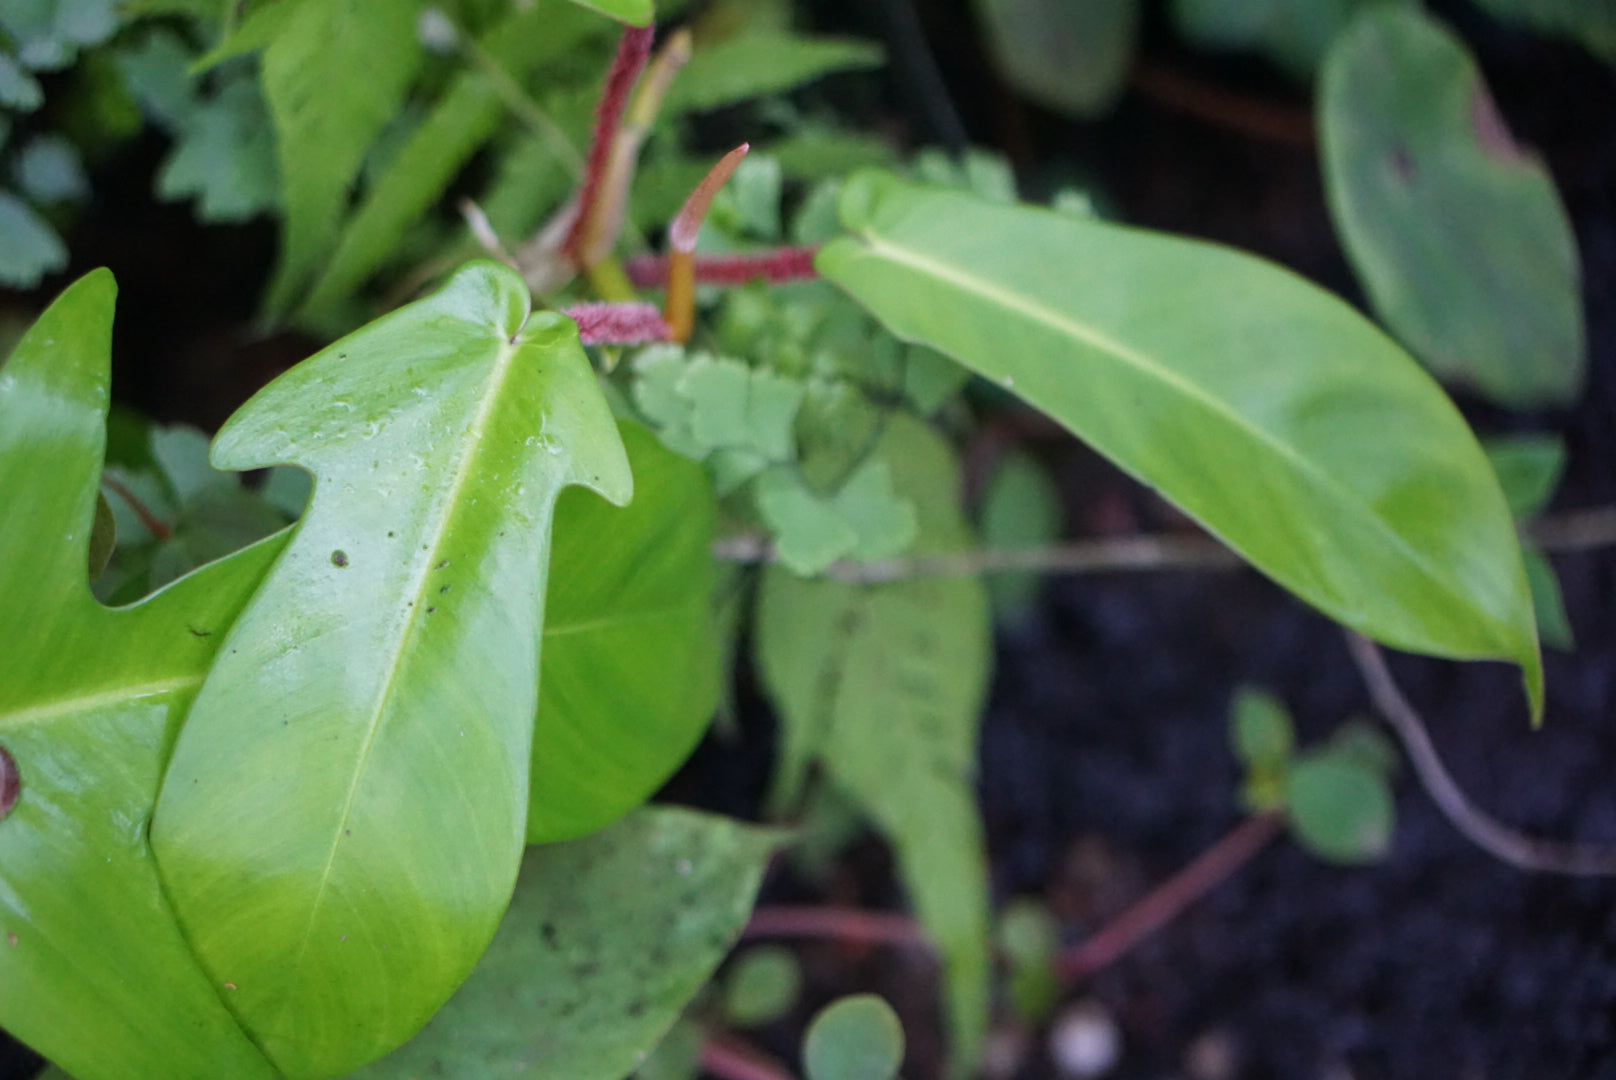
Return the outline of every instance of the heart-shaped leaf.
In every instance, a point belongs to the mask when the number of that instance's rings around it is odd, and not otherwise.
[[[189,950],[164,893],[145,835],[167,748],[225,633],[286,539],[283,534],[202,569],[130,609],[105,609],[89,594],[86,566],[104,447],[114,286],[110,273],[98,270],[72,286],[45,312],[0,371],[0,649],[0,755],[10,772],[0,823],[0,1025],[85,1080],[271,1078],[278,1075],[240,1029]]]
[[[509,900],[523,847],[551,512],[562,487],[581,482],[622,503],[632,484],[622,445],[571,322],[552,313],[529,314],[529,293],[515,272],[486,261],[464,268],[438,293],[367,326],[289,371],[249,401],[218,434],[212,456],[219,468],[301,464],[316,477],[313,498],[288,547],[226,641],[177,743],[153,827],[153,846],[190,942],[255,1040],[289,1077],[334,1076],[381,1055],[417,1031],[474,967]]]
[[[1522,666],[1533,715],[1541,712],[1541,662],[1520,548],[1497,480],[1466,423],[1436,384],[1398,347],[1341,301],[1274,265],[1226,248],[1022,206],[995,205],[960,193],[920,188],[872,171],[850,179],[841,199],[842,223],[853,233],[822,248],[816,265],[902,338],[935,346],[1040,408],[1129,472],[1162,492],[1274,580],[1343,624],[1395,647],[1449,657],[1510,659]]]
[[[1374,4],[1333,44],[1321,77],[1318,110],[1323,162],[1332,217],[1379,317],[1438,374],[1473,387],[1507,404],[1524,407],[1573,401],[1581,388],[1586,360],[1576,237],[1542,160],[1515,144],[1463,42],[1434,20],[1418,11]]]

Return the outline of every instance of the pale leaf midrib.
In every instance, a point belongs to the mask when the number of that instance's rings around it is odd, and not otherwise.
[[[433,537],[426,551],[418,555],[410,572],[415,584],[409,592],[414,598],[408,618],[401,620],[390,662],[379,686],[364,739],[332,838],[328,853],[293,967],[301,969],[333,870],[382,721],[397,688],[406,647],[423,615],[430,568],[438,560],[442,538],[478,455],[488,423],[516,355],[523,348],[519,337],[515,340],[501,339],[497,361],[491,367],[479,407],[465,434],[462,453],[452,482],[444,487],[428,519],[432,524],[420,534]]]
[[[10,730],[51,721],[62,717],[199,687],[206,673],[198,673],[145,683],[115,686],[76,696],[60,698],[8,711],[0,710],[0,730]]]
[[[1340,505],[1361,508],[1397,552],[1441,593],[1468,603],[1468,597],[1451,589],[1434,570],[1429,559],[1403,539],[1393,527],[1358,494],[1342,486],[1294,450],[1208,392],[1138,352],[1015,292],[1008,292],[993,283],[865,230],[859,234],[859,240],[876,258],[885,258],[960,290],[1001,304],[1033,321],[1115,355],[1172,387],[1273,450],[1276,456]]]

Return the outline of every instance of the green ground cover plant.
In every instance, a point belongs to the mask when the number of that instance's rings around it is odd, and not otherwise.
[[[274,214],[281,245],[262,311],[332,342],[260,390],[211,439],[109,407],[109,353],[117,284],[101,269],[66,285],[0,366],[0,870],[0,1024],[78,1080],[165,1077],[623,1077],[642,1065],[737,940],[766,864],[824,798],[842,799],[889,840],[918,920],[940,952],[954,1074],[973,1072],[987,1032],[994,965],[985,850],[972,785],[994,618],[957,452],[980,394],[1006,395],[1040,411],[1169,501],[1259,571],[1349,630],[1404,651],[1517,665],[1532,720],[1544,702],[1538,627],[1559,628],[1552,572],[1516,535],[1553,489],[1557,448],[1523,441],[1484,448],[1431,372],[1520,403],[1574,395],[1583,363],[1575,265],[1547,174],[1509,140],[1455,38],[1414,8],[1366,10],[1331,39],[1320,79],[1332,205],[1384,328],[1292,272],[1235,250],[1103,221],[1077,196],[1029,205],[993,158],[898,155],[826,117],[781,114],[775,133],[715,160],[682,138],[687,117],[882,60],[870,44],[794,33],[783,5],[730,6],[656,43],[651,2],[146,1],[20,5],[1,16],[0,90],[17,188],[0,194],[5,280],[23,285],[61,267],[86,157],[149,122],[173,135],[156,194],[191,200],[206,221]],[[1248,696],[1233,718],[1251,810],[1284,817],[1326,858],[1372,858],[1391,830],[1384,748],[1352,734],[1297,755],[1280,705]],[[782,731],[764,827],[647,803],[722,710],[736,649],[749,645]],[[1500,245],[1551,237],[1530,273],[1537,328],[1498,308],[1488,268],[1417,232],[1428,199],[1501,207]],[[834,1005],[808,1033],[806,1069],[816,1080],[891,1077],[903,1056],[895,1019],[878,1000]],[[77,103],[71,137],[27,119],[45,105],[42,77]],[[982,529],[1010,541],[1045,531],[1008,510]],[[460,221],[440,205],[476,184]]]

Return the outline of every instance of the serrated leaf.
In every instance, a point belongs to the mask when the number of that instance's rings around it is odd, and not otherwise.
[[[1342,302],[1275,266],[1224,248],[1027,207],[998,206],[948,191],[923,189],[868,172],[849,181],[840,210],[851,235],[821,249],[816,266],[904,339],[934,346],[1041,409],[1133,475],[1155,487],[1273,579],[1331,617],[1397,648],[1449,657],[1509,659],[1521,665],[1533,716],[1541,715],[1542,673],[1520,549],[1498,484],[1467,424],[1441,391],[1406,355]]]
[[[23,65],[34,70],[57,70],[71,63],[81,47],[98,45],[114,33],[118,24],[115,0],[11,0],[0,8],[0,27],[10,38]]]
[[[1527,520],[1538,515],[1549,504],[1567,461],[1564,440],[1552,435],[1523,435],[1488,440],[1483,445],[1513,515],[1517,521]]]
[[[1368,8],[1334,44],[1323,70],[1317,108],[1329,206],[1338,231],[1377,314],[1435,372],[1517,408],[1571,402],[1581,390],[1586,362],[1578,254],[1569,221],[1543,162],[1514,143],[1462,41],[1420,12],[1393,7]]]
[[[635,26],[647,26],[654,16],[654,0],[572,0],[583,7],[594,10]]]
[[[273,315],[288,311],[327,252],[368,147],[398,111],[421,54],[416,29],[419,0],[318,0],[298,4],[265,47],[262,62],[262,87],[274,122],[285,212],[280,257],[265,305]],[[267,17],[285,4],[263,9]]]
[[[212,461],[225,469],[300,464],[316,476],[314,497],[285,552],[225,643],[177,742],[151,833],[165,882],[197,956],[217,981],[234,985],[226,1001],[268,1056],[290,1077],[334,1076],[389,1051],[417,1031],[473,968],[510,896],[524,839],[551,513],[561,487],[582,482],[623,503],[631,483],[620,440],[570,321],[551,313],[530,314],[528,290],[514,271],[483,261],[460,270],[441,291],[363,328],[289,371],[252,398],[218,433]]]
[[[82,200],[88,193],[89,187],[77,149],[60,134],[45,134],[32,139],[22,146],[13,162],[14,177],[21,191],[37,204]]]
[[[699,444],[711,448],[745,445],[749,434],[747,411],[750,372],[745,364],[735,360],[698,354],[687,363],[677,385],[678,394],[690,403],[689,423],[692,436]]]
[[[264,102],[253,78],[242,76],[226,82],[214,97],[197,105],[189,114],[171,154],[162,167],[156,181],[156,194],[165,199],[197,198],[197,216],[211,222],[241,222],[277,206],[281,190],[274,135]]]
[[[809,490],[798,475],[788,467],[781,466],[766,471],[754,481],[753,496],[760,514],[774,538],[776,554],[782,565],[798,575],[812,575],[851,553],[858,543],[858,534],[851,523],[835,511],[830,501]]]
[[[777,813],[798,802],[808,764],[818,758],[835,782],[849,793],[890,839],[919,917],[943,953],[955,1070],[973,1066],[986,1030],[989,967],[986,866],[973,789],[977,727],[990,665],[990,621],[982,583],[972,578],[922,578],[866,588],[832,580],[805,580],[780,567],[766,570],[759,601],[756,641],[759,670],[783,723],[771,804]],[[894,489],[915,504],[919,519],[918,554],[964,551],[971,543],[959,506],[957,463],[941,439],[917,420],[897,414],[888,425],[878,455],[892,470]]]
[[[24,112],[31,112],[44,102],[43,91],[36,79],[21,67],[16,58],[8,52],[0,51],[0,105]]]
[[[566,491],[557,502],[538,712],[534,735],[527,828],[529,844],[567,839],[600,829],[649,798],[690,753],[709,723],[719,698],[719,645],[711,609],[714,581],[713,544],[717,514],[711,486],[701,466],[665,448],[642,426],[625,420],[619,427],[634,475],[637,496],[627,508],[615,509],[587,491]]]
[[[746,922],[767,859],[779,840],[778,834],[688,810],[658,807],[641,810],[610,829],[580,840],[531,848],[526,855],[513,902],[487,954],[457,994],[414,1040],[349,1080],[411,1080],[425,1076],[467,1080],[619,1080],[643,1060],[716,967]]]
[[[1394,821],[1394,807],[1389,786],[1383,774],[1357,760],[1352,754],[1331,753],[1328,749],[1309,755],[1296,763],[1286,775],[1286,807],[1294,836],[1313,854],[1328,861],[1351,864],[1372,861],[1384,855],[1390,846]]]
[[[710,110],[764,95],[782,92],[834,72],[879,67],[884,61],[883,49],[874,43],[842,38],[801,35],[775,31],[761,30],[739,34],[711,47],[697,50],[669,91],[663,106],[665,114]]]
[[[189,70],[193,54],[176,34],[164,29],[159,29],[147,35],[138,47],[121,51],[116,55],[115,62],[130,92],[150,119],[171,132],[180,132],[187,126],[198,103],[195,81]]]
[[[856,540],[849,556],[860,561],[872,561],[895,557],[905,552],[915,540],[918,530],[918,520],[913,502],[894,491],[891,471],[887,462],[874,457],[857,469],[831,500],[835,512],[851,526]]]
[[[0,283],[26,289],[34,287],[45,274],[61,269],[67,265],[67,251],[54,230],[27,204],[6,190],[0,189],[0,245],[6,252],[6,257],[0,260]]]
[[[225,633],[284,541],[279,537],[213,565],[136,606],[116,611],[101,607],[86,588],[86,565],[103,456],[114,285],[104,269],[76,282],[46,311],[0,370],[0,486],[6,506],[0,525],[0,748],[15,762],[19,797],[0,825],[0,1025],[85,1080],[210,1080],[221,1075],[268,1080],[278,1076],[240,1030],[192,955],[169,906],[145,834],[168,746]]]
[[[1092,0],[1076,4],[1061,0],[976,0],[975,7],[988,35],[999,70],[1010,84],[1039,103],[1083,117],[1099,116],[1109,108],[1123,88],[1131,68],[1140,15],[1139,0]]]

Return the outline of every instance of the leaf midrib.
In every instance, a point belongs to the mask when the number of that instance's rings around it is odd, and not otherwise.
[[[884,257],[968,293],[974,293],[1099,349],[1113,354],[1164,383],[1267,446],[1295,472],[1308,479],[1338,503],[1362,508],[1395,550],[1442,594],[1456,595],[1433,570],[1430,562],[1399,536],[1367,501],[1320,470],[1289,446],[1197,386],[1139,352],[1016,293],[1009,292],[988,281],[883,238],[867,228],[858,232],[858,239],[873,256]],[[1239,546],[1206,521],[1201,523],[1239,552]]]
[[[443,488],[428,518],[432,525],[420,534],[434,537],[427,550],[418,554],[411,569],[414,600],[396,635],[397,644],[381,682],[342,810],[332,834],[331,844],[314,899],[309,906],[304,933],[292,966],[301,969],[342,843],[376,739],[397,687],[406,647],[423,615],[429,569],[439,560],[441,540],[480,450],[484,434],[514,358],[524,345],[519,330],[509,338],[501,337],[496,360],[491,366],[479,407],[461,445],[465,446],[451,483]]]

